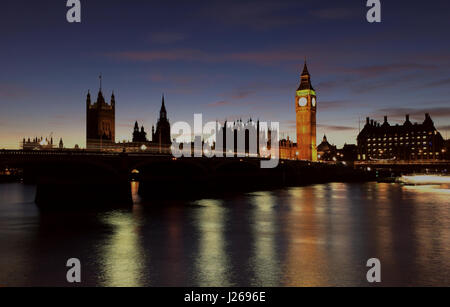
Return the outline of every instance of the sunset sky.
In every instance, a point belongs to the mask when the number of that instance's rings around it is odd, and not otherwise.
[[[330,142],[342,147],[343,143],[355,143],[360,119],[363,126],[366,115],[381,121],[386,114],[391,123],[402,123],[407,112],[414,121],[423,121],[425,112],[429,112],[445,139],[450,131],[450,1],[382,1],[382,24],[369,24],[365,18],[367,10],[364,0],[342,1],[308,0],[192,1],[140,1],[134,0],[82,1],[82,24],[69,24],[66,20],[66,0],[43,1],[5,0],[0,5],[0,148],[17,148],[22,137],[51,136],[58,140],[62,137],[67,147],[85,146],[85,101],[88,88],[96,99],[99,86],[98,75],[103,75],[103,91],[108,100],[113,89],[116,97],[116,141],[130,140],[133,126],[136,120],[149,131],[157,119],[162,93],[166,95],[166,105],[170,121],[193,121],[193,113],[203,113],[205,120],[249,118],[280,122],[283,136],[289,135],[295,139],[294,99],[305,56],[318,97],[318,141],[326,134]]]

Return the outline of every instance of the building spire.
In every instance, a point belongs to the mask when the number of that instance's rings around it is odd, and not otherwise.
[[[301,75],[301,82],[299,87],[297,90],[297,91],[306,90],[310,90],[314,91],[314,89],[311,83],[311,76],[308,70],[306,58],[305,56],[305,59],[303,71]]]
[[[99,89],[101,93],[102,90],[102,74],[100,74],[99,77],[100,88]]]
[[[160,111],[160,118],[165,119],[167,118],[167,112],[165,106],[165,97],[163,92],[162,99],[162,105]]]
[[[304,64],[303,73],[302,71],[302,76],[310,75],[307,67],[307,63],[306,56],[305,57]]]

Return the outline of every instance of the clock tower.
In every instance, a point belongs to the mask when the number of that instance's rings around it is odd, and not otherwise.
[[[312,161],[317,161],[316,132],[316,110],[317,108],[316,93],[311,84],[310,75],[305,61],[303,72],[302,71],[300,85],[296,92],[295,103],[296,117],[297,139],[297,143],[298,159]]]

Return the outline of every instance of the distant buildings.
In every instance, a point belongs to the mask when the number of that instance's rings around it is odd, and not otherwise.
[[[337,150],[336,146],[330,144],[327,139],[326,135],[324,135],[323,140],[318,146],[317,149],[318,155],[318,159],[324,161],[332,161],[334,157],[336,160]]]
[[[297,144],[288,138],[279,141],[279,159],[314,161],[339,161],[420,160],[436,160],[449,159],[450,149],[449,141],[444,141],[441,135],[436,129],[430,115],[426,113],[424,123],[411,123],[408,114],[403,125],[390,126],[385,115],[383,125],[367,118],[364,128],[357,137],[357,145],[347,144],[341,149],[329,143],[325,134],[321,143],[316,148],[316,123],[317,101],[316,93],[311,83],[310,75],[305,61],[304,67],[300,79],[300,84],[296,92],[295,101]],[[157,125],[152,127],[150,136],[136,120],[132,134],[132,142],[115,143],[115,97],[113,92],[109,103],[104,99],[100,82],[100,87],[96,101],[92,103],[89,90],[86,99],[86,150],[115,151],[126,152],[145,151],[170,154],[172,145],[170,124],[163,95]],[[218,132],[222,132],[223,140],[217,144],[213,143],[211,148],[222,147],[223,152],[230,153],[243,154],[248,156],[252,155],[250,130],[255,131],[256,135],[257,155],[261,155],[260,150],[260,132],[260,121],[254,122],[250,119],[245,124],[240,120],[231,124],[225,122],[223,126],[218,126]],[[42,138],[23,139],[22,146],[24,150],[61,150],[65,147],[61,138],[58,147],[53,145],[53,138]],[[238,152],[237,144],[241,142],[236,133],[245,130],[245,152]],[[267,157],[267,152],[272,147],[269,141],[268,145],[261,147]],[[234,133],[234,139],[229,139],[225,136]],[[267,137],[270,141],[272,133],[269,129]],[[227,141],[234,140],[234,144],[227,146]],[[194,141],[190,146],[194,149]],[[80,149],[77,144],[74,149]]]
[[[318,156],[318,161],[332,161],[336,162],[339,161],[352,162],[357,160],[357,146],[353,144],[344,144],[343,148],[339,149],[336,146],[329,143],[326,136],[324,134],[323,141],[317,146]]]
[[[338,150],[338,160],[341,161],[357,161],[358,149],[357,145],[353,144],[344,144],[343,148]]]
[[[383,125],[367,118],[366,123],[363,129],[359,134],[357,138],[358,146],[358,160],[362,161],[393,160],[401,160],[405,161],[416,160],[442,160],[446,150],[444,146],[444,141],[441,135],[437,130],[429,114],[426,113],[424,122],[420,124],[411,122],[408,114],[403,125],[398,125],[392,126],[388,123],[387,116],[385,116]]]
[[[54,148],[53,143],[53,138],[49,138],[51,139],[40,137],[41,138],[36,137],[32,139],[28,138],[27,141],[24,137],[22,144],[22,149],[25,150],[50,150]]]
[[[443,156],[445,160],[450,160],[450,140],[446,140],[444,143],[444,149],[442,150],[443,152]]]
[[[162,99],[162,103],[156,127],[152,126],[151,139],[147,139],[147,133],[142,125],[140,129],[138,123],[136,120],[132,135],[132,142],[120,143],[116,145],[120,147],[125,151],[130,150],[151,150],[161,152],[165,152],[169,150],[172,143],[171,138],[170,122],[167,115],[167,111],[165,105],[165,99],[163,95]]]
[[[58,147],[54,146],[52,137],[49,138],[51,139],[40,137],[41,138],[36,137],[32,139],[28,138],[28,139],[23,138],[22,145],[22,149],[25,150],[48,150],[63,149],[64,147],[63,141],[61,137]]]

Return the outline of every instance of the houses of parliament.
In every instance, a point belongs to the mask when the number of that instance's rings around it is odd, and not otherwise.
[[[87,150],[95,150],[134,151],[151,150],[163,153],[170,151],[171,143],[170,123],[168,119],[164,95],[162,97],[161,107],[158,120],[156,126],[152,127],[150,141],[147,137],[147,133],[142,125],[141,128],[136,120],[132,134],[132,142],[115,143],[115,109],[116,103],[114,93],[111,94],[111,98],[109,103],[105,100],[100,83],[100,88],[95,102],[92,102],[90,92],[88,92],[86,100],[86,142]],[[291,159],[300,160],[317,161],[316,134],[316,110],[317,108],[316,93],[311,83],[310,75],[305,61],[303,71],[300,77],[300,84],[294,99],[296,115],[297,137],[298,143],[293,143],[289,139],[280,141],[279,151],[279,155],[281,159]]]
[[[171,147],[170,128],[170,123],[167,115],[164,94],[162,98],[162,103],[156,127],[152,127],[151,137],[150,141],[147,137],[147,133],[142,125],[140,128],[136,120],[132,136],[132,142],[115,143],[115,105],[116,105],[114,93],[112,93],[110,103],[106,101],[103,95],[101,85],[95,103],[92,103],[89,91],[86,100],[86,146],[87,150],[106,150],[119,151],[148,150],[152,149],[161,152],[165,152]]]
[[[408,114],[405,123],[401,126],[397,125],[393,126],[388,123],[386,117],[382,125],[368,119],[364,128],[357,137],[357,145],[347,144],[340,150],[328,143],[326,136],[321,144],[316,145],[316,130],[317,96],[311,81],[311,77],[305,60],[303,70],[300,76],[300,83],[294,97],[294,108],[296,116],[296,129],[297,143],[288,138],[279,141],[279,159],[317,161],[338,161],[344,159],[348,161],[397,160],[437,160],[446,159],[449,151],[448,144],[437,130],[429,114],[425,114],[425,121],[421,124],[411,124]],[[171,154],[171,128],[166,108],[164,94],[162,97],[161,106],[156,126],[152,126],[150,134],[136,121],[131,132],[132,141],[116,143],[115,138],[115,121],[116,99],[113,91],[109,103],[105,99],[102,89],[100,76],[100,87],[95,101],[91,99],[91,94],[88,90],[86,101],[86,149],[92,151],[140,152],[145,151],[157,153]],[[53,139],[36,138],[28,141],[23,138],[23,150],[39,150],[64,149],[62,138],[57,148],[53,146]],[[229,127],[239,130],[243,125],[241,120]],[[245,141],[247,154],[249,141],[249,134],[246,130]],[[235,130],[234,147],[237,154],[236,146],[238,142]],[[260,141],[257,133],[258,155]],[[256,125],[259,131],[259,120]],[[229,150],[224,147],[224,152]],[[271,147],[269,142],[267,147]]]

